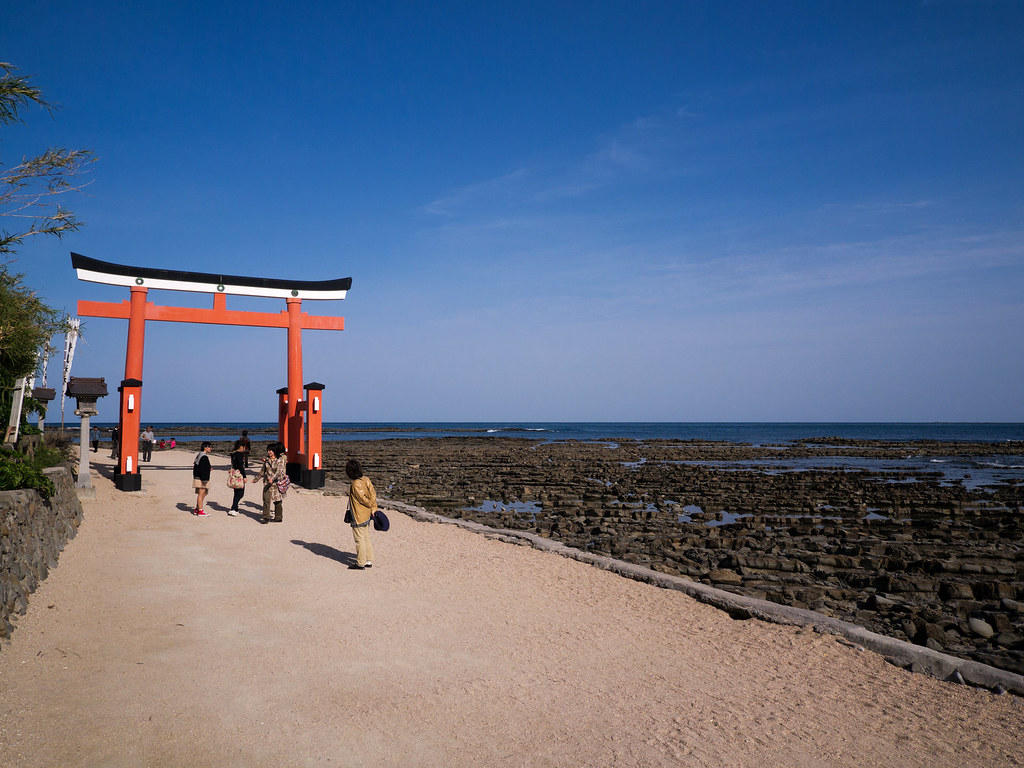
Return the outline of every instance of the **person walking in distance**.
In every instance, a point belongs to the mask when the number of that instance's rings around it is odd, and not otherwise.
[[[212,449],[212,442],[203,440],[200,451],[194,456],[193,471],[193,487],[197,495],[196,507],[192,513],[197,516],[208,516],[204,509],[204,502],[209,490],[209,486],[211,471],[211,466],[209,454]]]
[[[151,458],[155,440],[155,436],[152,426],[148,426],[141,436],[142,442],[142,461],[149,462]]]
[[[352,528],[356,549],[356,562],[348,567],[356,570],[371,568],[374,555],[370,534],[370,527],[373,515],[377,510],[377,503],[375,489],[369,478],[364,476],[358,461],[352,458],[346,463],[345,472],[351,481],[348,500],[349,513],[346,517]]]
[[[287,478],[285,450],[281,442],[270,443],[267,449],[267,455],[260,469],[254,476],[251,482],[264,481],[261,524],[273,522],[283,522],[283,511],[282,506],[283,494],[279,486],[280,482]],[[271,504],[274,509],[274,516],[271,518]]]

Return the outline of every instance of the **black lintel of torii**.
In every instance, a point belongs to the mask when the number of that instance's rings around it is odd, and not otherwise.
[[[161,289],[274,297],[298,297],[304,299],[322,300],[343,299],[353,283],[351,277],[319,281],[230,275],[124,265],[103,261],[72,252],[72,266],[78,273],[79,279],[107,284],[144,287]]]

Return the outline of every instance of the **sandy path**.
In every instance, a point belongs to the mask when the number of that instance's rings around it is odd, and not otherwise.
[[[191,453],[159,451],[145,472],[143,494],[122,494],[94,473],[97,499],[85,502],[85,521],[0,652],[0,765],[17,766],[1007,766],[1024,763],[1024,700],[946,683],[893,668],[879,657],[810,631],[733,619],[682,594],[642,584],[558,556],[394,514],[391,532],[375,534],[376,567],[363,572],[346,569],[354,553],[350,531],[341,522],[344,500],[299,490],[288,494],[283,525],[257,524],[258,487],[248,486],[243,517],[227,517],[226,458],[216,456],[211,518],[188,515]]]

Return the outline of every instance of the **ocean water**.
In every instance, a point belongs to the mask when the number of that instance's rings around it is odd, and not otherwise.
[[[950,442],[995,442],[1024,441],[1024,423],[783,423],[755,422],[744,423],[644,422],[428,422],[356,423],[334,422],[323,424],[324,441],[470,436],[516,437],[549,440],[577,440],[588,441],[633,439],[712,440],[756,445],[783,444],[809,438],[836,437],[850,439],[895,441],[930,440]],[[207,435],[189,435],[188,439],[225,439],[225,432],[237,433],[246,428],[256,440],[276,440],[277,424],[262,422],[238,422],[234,423],[211,423],[204,425],[217,430]],[[162,436],[169,436],[186,427],[193,433],[198,425],[192,422],[153,423],[155,431]],[[110,428],[113,424],[98,424],[100,428]]]
[[[925,440],[945,442],[1019,443],[1024,440],[1024,423],[790,423],[540,422],[429,422],[351,423],[324,423],[324,442],[340,441],[461,437],[527,438],[542,441],[597,441],[613,443],[618,440],[710,440],[754,445],[785,445],[811,438],[835,438],[900,442]],[[759,470],[767,474],[818,470],[847,471],[865,470],[912,473],[912,480],[939,477],[942,483],[961,483],[967,488],[990,487],[1006,482],[1024,483],[1024,453],[1018,444],[1008,444],[1006,454],[973,456],[960,450],[948,456],[869,459],[836,455],[795,459],[787,458],[704,463],[725,470]],[[277,440],[277,424],[263,422],[230,423],[153,423],[158,438],[175,437],[186,440],[231,440],[246,428],[255,443]],[[102,429],[109,429],[113,424],[97,424]],[[210,433],[202,433],[203,427],[210,427]]]

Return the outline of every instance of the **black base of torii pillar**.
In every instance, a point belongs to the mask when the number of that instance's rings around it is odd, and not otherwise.
[[[118,490],[128,492],[142,490],[142,479],[140,471],[135,473],[129,474],[114,473],[114,485]]]

